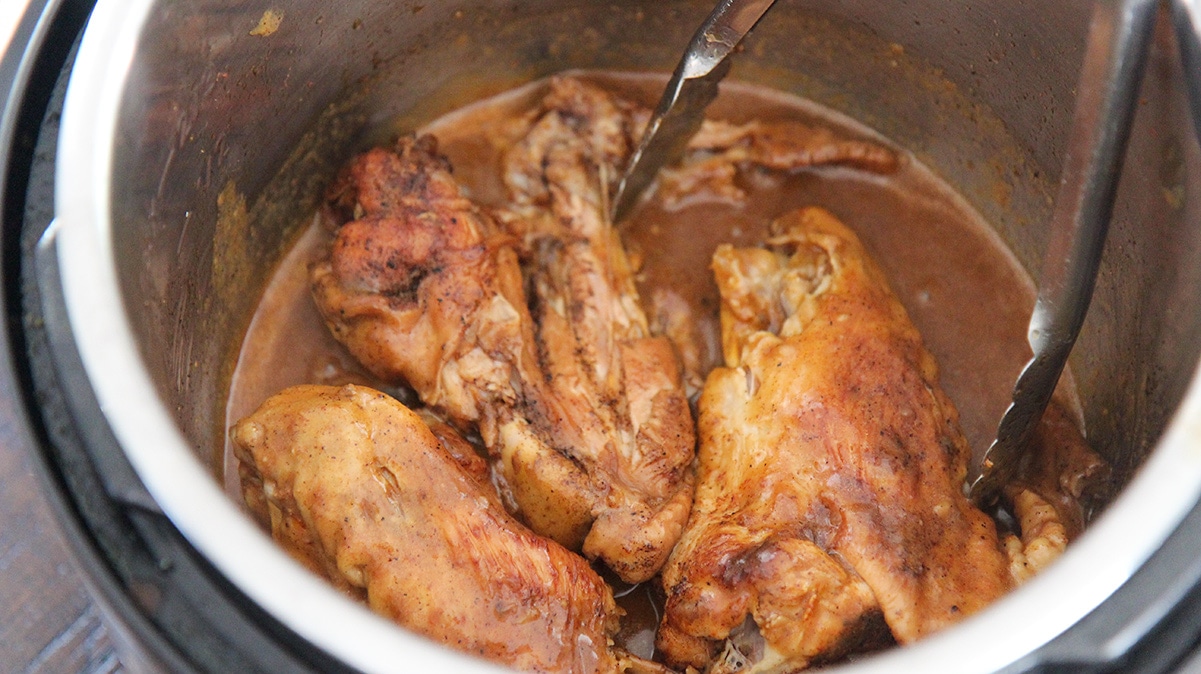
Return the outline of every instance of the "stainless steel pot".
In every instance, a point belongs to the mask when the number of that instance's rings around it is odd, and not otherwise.
[[[57,162],[56,219],[41,243],[37,266],[46,282],[61,285],[68,321],[60,340],[76,352],[103,417],[137,475],[109,487],[124,501],[166,515],[194,547],[237,588],[299,636],[351,666],[369,671],[490,668],[397,628],[346,600],[285,556],[224,493],[218,477],[225,395],[232,363],[261,286],[309,212],[334,167],[384,124],[414,125],[481,96],[566,68],[668,69],[711,3],[685,0],[292,2],[101,0],[90,18],[68,88]],[[1166,17],[1157,33],[1140,104],[1092,313],[1072,361],[1090,442],[1114,464],[1121,493],[1060,562],[987,611],[918,644],[844,665],[839,672],[996,671],[1019,663],[1099,607],[1157,551],[1197,503],[1201,489],[1201,386],[1195,382],[1201,343],[1201,153],[1195,139],[1175,45]],[[732,76],[797,93],[863,121],[909,149],[961,192],[993,225],[1027,269],[1038,269],[1091,5],[1083,1],[789,1],[779,4],[751,38]]]

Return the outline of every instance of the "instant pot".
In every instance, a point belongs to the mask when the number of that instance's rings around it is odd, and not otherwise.
[[[711,5],[707,0],[404,0],[351,2],[211,0],[32,0],[0,65],[0,173],[5,321],[1,372],[20,393],[26,443],[127,668],[155,671],[484,671],[496,669],[400,629],[351,602],[293,562],[246,516],[220,483],[225,394],[238,346],[265,280],[306,221],[332,172],[373,133],[414,126],[478,98],[568,68],[668,71]],[[1110,235],[1091,312],[1071,362],[1088,439],[1114,468],[1114,498],[1056,564],[983,613],[924,641],[836,666],[836,672],[1201,671],[1201,152],[1196,136],[1201,99],[1200,9],[1184,1],[1161,7],[1144,75]],[[991,224],[1026,269],[1038,270],[1093,4],[1074,0],[900,0],[780,0],[738,57],[733,76],[797,93],[866,123],[906,148],[956,188]]]

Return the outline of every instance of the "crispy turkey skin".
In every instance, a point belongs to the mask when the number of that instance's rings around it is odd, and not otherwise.
[[[899,643],[911,642],[973,614],[1009,590],[1017,581],[993,521],[962,495],[970,451],[957,424],[957,410],[938,386],[936,365],[900,304],[854,234],[827,212],[811,207],[777,218],[765,248],[719,247],[712,262],[722,298],[722,335],[726,366],[710,372],[699,402],[699,478],[691,519],[662,574],[667,601],[657,644],[672,666],[711,667],[722,643],[750,617],[766,643],[759,670],[792,669],[834,658],[880,640],[881,622]],[[1029,545],[1012,538],[1012,553],[1047,551],[1051,558],[1062,539],[1057,514],[1025,491],[1017,513],[1030,534]]]
[[[330,208],[337,230],[329,255],[312,266],[313,294],[332,332],[378,377],[410,384],[426,403],[462,426],[477,426],[492,457],[496,475],[508,503],[533,529],[606,564],[628,582],[646,581],[660,569],[682,528],[691,500],[695,433],[674,350],[666,339],[649,335],[621,242],[602,216],[594,139],[581,137],[582,124],[550,126],[532,120],[530,133],[508,162],[510,176],[527,169],[542,187],[561,196],[548,203],[524,204],[521,215],[507,214],[507,229],[462,195],[432,137],[402,139],[395,150],[375,149],[355,159],[331,191]],[[614,124],[611,96],[589,90],[583,103],[609,106],[593,116],[601,123]],[[559,115],[560,99],[549,98],[543,120]],[[618,132],[610,141],[620,144],[616,157],[627,151],[628,138]],[[528,257],[524,271],[518,253]]]
[[[606,215],[609,184],[632,146],[633,107],[607,92],[571,79],[555,80],[518,141],[503,154],[502,173],[510,194],[510,204],[499,216],[523,242],[527,283],[541,363],[547,380],[545,408],[552,414],[535,422],[535,431],[587,472],[607,505],[590,513],[591,527],[580,543],[586,555],[602,559],[626,581],[647,580],[660,569],[684,525],[692,498],[695,433],[675,351],[667,338],[651,335],[623,243]],[[558,488],[554,475],[527,481],[522,511],[530,512]],[[539,457],[513,453],[504,458],[513,467],[508,473],[538,473]]]

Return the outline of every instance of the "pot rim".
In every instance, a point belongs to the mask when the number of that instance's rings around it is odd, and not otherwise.
[[[57,158],[54,232],[65,301],[73,339],[104,416],[144,486],[184,537],[242,592],[301,637],[352,666],[371,673],[453,666],[456,671],[498,671],[493,665],[453,651],[396,626],[346,598],[288,556],[227,495],[199,459],[160,398],[142,357],[120,291],[110,215],[111,179],[118,115],[133,57],[155,0],[100,0],[90,18],[68,86]],[[893,649],[837,669],[845,673],[909,671],[989,672],[1011,665],[1062,633],[1107,599],[1160,547],[1201,497],[1201,383],[1195,370],[1190,387],[1153,452],[1125,490],[1056,563],[1022,587],[961,624],[902,649]]]

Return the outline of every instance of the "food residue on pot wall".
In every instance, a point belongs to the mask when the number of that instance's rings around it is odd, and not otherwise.
[[[261,36],[265,37],[273,34],[278,30],[283,18],[283,13],[268,8],[262,15],[257,25],[249,34],[255,36]]]

